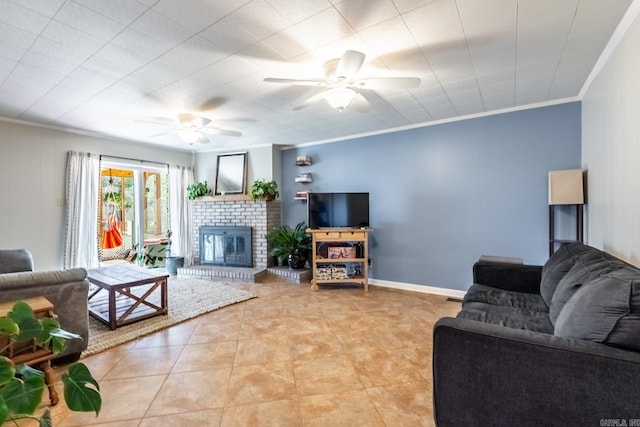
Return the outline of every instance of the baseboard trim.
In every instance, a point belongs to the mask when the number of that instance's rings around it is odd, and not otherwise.
[[[445,296],[457,300],[462,300],[466,293],[466,291],[457,290],[445,288],[423,285],[419,285],[407,283],[373,279],[369,279],[369,285],[389,288],[394,289],[404,290]]]

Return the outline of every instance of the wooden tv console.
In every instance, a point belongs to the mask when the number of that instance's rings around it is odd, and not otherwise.
[[[368,292],[368,234],[371,230],[367,228],[323,228],[305,230],[312,235],[312,264],[313,278],[311,282],[311,290],[318,290],[318,285],[323,284],[350,283],[358,283],[363,285],[364,289]]]

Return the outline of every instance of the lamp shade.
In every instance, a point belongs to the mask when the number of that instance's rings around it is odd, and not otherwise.
[[[202,137],[202,133],[192,128],[186,128],[178,131],[177,134],[186,144],[192,145],[199,142]]]
[[[550,171],[548,180],[549,186],[548,193],[549,205],[563,205],[584,204],[583,179],[583,171],[580,169],[572,169],[568,170],[562,170]]]
[[[342,87],[338,87],[328,91],[323,94],[324,99],[331,105],[331,107],[339,111],[343,111],[351,102],[356,94],[356,92],[351,89]]]

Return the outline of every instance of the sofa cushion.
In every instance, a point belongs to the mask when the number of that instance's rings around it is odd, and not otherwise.
[[[500,325],[511,328],[544,333],[553,334],[553,327],[546,312],[489,304],[482,302],[469,301],[465,303],[462,310],[458,313],[457,317],[462,318]]]
[[[570,243],[561,245],[559,249],[550,257],[544,265],[542,270],[540,288],[540,293],[546,304],[551,306],[553,296],[560,281],[569,271],[573,266],[575,262],[575,257],[583,253],[597,250],[581,243]]]
[[[624,265],[621,261],[599,250],[592,250],[575,257],[575,262],[573,266],[564,276],[558,284],[552,298],[549,311],[551,322],[555,325],[559,314],[567,302],[584,283],[599,275],[606,274],[614,270],[622,268]]]
[[[554,334],[558,336],[588,340],[624,348],[640,351],[640,277],[637,270],[629,268],[622,268],[587,280],[573,295],[565,304],[556,321]]]
[[[539,294],[528,293],[505,290],[484,285],[478,284],[474,284],[468,290],[463,300],[463,306],[469,302],[480,302],[493,305],[497,305],[528,310],[533,311],[548,312],[548,308],[546,304]]]
[[[12,250],[0,250],[0,274],[29,271],[33,271],[33,259],[31,253],[25,249],[16,249]]]

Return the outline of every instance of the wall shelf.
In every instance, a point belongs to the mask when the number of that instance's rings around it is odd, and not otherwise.
[[[301,173],[295,178],[295,182],[298,183],[309,183],[313,182],[312,175],[311,173]]]
[[[299,166],[310,166],[312,163],[311,157],[307,156],[298,156],[296,159],[296,165]]]
[[[308,172],[304,172],[302,173],[298,173],[298,176],[294,179],[295,183],[302,184],[308,184],[313,182],[312,173]],[[296,156],[296,166],[303,167],[309,166],[312,164],[312,160],[310,156],[302,155],[304,156]],[[304,190],[296,191],[294,198],[294,200],[300,200],[306,202],[308,197],[308,192],[309,190]]]

